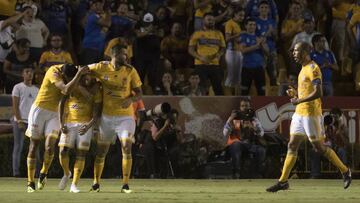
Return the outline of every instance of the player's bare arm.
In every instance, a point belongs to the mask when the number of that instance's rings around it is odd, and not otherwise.
[[[86,66],[79,66],[78,69],[78,71],[73,79],[66,84],[65,84],[63,80],[59,81],[55,83],[55,86],[61,90],[62,94],[67,95],[77,86],[80,79],[82,75],[87,74],[89,72],[89,68]]]
[[[291,103],[295,105],[305,102],[309,102],[322,97],[322,92],[321,83],[314,81],[313,82],[313,89],[315,90],[306,97],[300,99],[296,97],[290,99]],[[318,80],[317,78],[316,80]]]
[[[122,101],[121,106],[122,108],[126,108],[130,106],[133,102],[137,102],[140,98],[141,100],[142,95],[142,91],[141,87],[136,87],[138,88],[133,88],[132,90],[134,94],[131,95],[127,98]]]
[[[61,129],[60,127],[61,132],[65,134],[67,133],[67,129],[65,125],[65,121],[64,123],[65,117],[66,117],[64,112],[65,106],[65,104],[69,97],[67,96],[63,96],[59,103],[58,113],[59,117],[60,125]]]

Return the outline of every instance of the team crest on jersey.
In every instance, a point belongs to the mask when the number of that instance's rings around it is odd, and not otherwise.
[[[248,37],[246,40],[247,43],[250,43],[250,39]]]
[[[74,104],[70,107],[73,109],[74,109],[78,110],[79,108],[78,104]]]
[[[108,75],[104,75],[104,80],[107,81],[109,80],[109,76]]]

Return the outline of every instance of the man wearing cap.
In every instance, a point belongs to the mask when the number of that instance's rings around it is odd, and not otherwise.
[[[144,81],[146,74],[148,78],[148,83],[151,87],[153,89],[158,85],[157,82],[158,81],[159,69],[158,70],[160,59],[160,48],[161,38],[159,37],[159,33],[157,28],[154,23],[154,16],[150,13],[146,13],[143,17],[142,21],[136,25],[135,30],[137,37],[134,44],[134,54],[135,66],[137,70],[142,81]]]

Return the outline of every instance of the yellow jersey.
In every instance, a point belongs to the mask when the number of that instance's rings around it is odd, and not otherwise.
[[[92,119],[93,115],[93,110],[95,102],[96,103],[101,103],[102,99],[102,96],[100,88],[98,88],[95,94],[91,100],[87,100],[89,99],[85,97],[77,90],[74,90],[70,95],[68,99],[65,104],[64,112],[65,116],[65,123],[83,123],[88,122]]]
[[[297,33],[302,32],[303,19],[296,19],[298,20],[292,19],[285,19],[282,24],[281,31],[281,33],[285,34],[286,33],[294,33],[294,37]]]
[[[58,108],[58,105],[63,95],[60,89],[55,86],[56,81],[57,82],[62,81],[61,70],[62,64],[58,65],[51,66],[45,75],[41,86],[35,101],[34,104],[36,106],[50,111],[57,112]]]
[[[347,13],[350,9],[351,8],[351,4],[350,3],[340,2],[342,3],[338,3],[340,4],[334,7],[332,7],[332,14],[333,18],[341,20],[346,20]]]
[[[240,25],[235,21],[232,19],[228,20],[225,24],[225,34],[228,34],[232,36],[240,33],[241,31]],[[233,46],[235,45],[234,40],[232,40],[228,42],[228,46],[227,47],[228,49],[232,49],[236,47]]]
[[[322,83],[322,76],[321,71],[318,65],[313,61],[310,62],[310,63],[305,66],[303,66],[299,74],[298,79],[298,97],[299,99],[304,98],[311,94],[314,90],[314,83]],[[318,116],[322,115],[321,97],[312,101],[306,102],[301,103],[296,106],[296,113],[302,116]]]
[[[15,7],[17,0],[1,0],[0,3],[0,15],[9,16],[11,16],[15,14]]]
[[[194,16],[199,18],[203,18],[204,14],[208,13],[212,11],[212,4],[208,4],[205,8],[200,8],[196,9],[195,14]]]
[[[127,55],[129,59],[133,57],[133,49],[131,45],[124,44],[124,43],[121,38],[113,38],[115,39],[110,40],[107,45],[104,52],[104,55],[108,57],[111,57],[111,51],[112,47],[118,44],[123,45],[125,45],[127,48]]]
[[[226,47],[225,40],[223,35],[220,31],[216,30],[200,30],[195,32],[194,32],[190,39],[189,44],[189,46],[195,46],[196,51],[199,55],[204,56],[209,56],[217,53],[222,48]],[[211,63],[206,65],[219,65],[219,60],[220,59],[216,58],[211,61]],[[196,59],[195,60],[195,65],[203,65],[203,64],[200,60]]]
[[[118,70],[115,70],[115,67],[111,63],[106,61],[103,61],[98,63],[90,65],[90,70],[94,72],[97,79],[102,83],[103,91],[103,106],[102,113],[106,115],[113,116],[133,116],[134,112],[132,105],[127,108],[122,108],[121,105],[122,101],[132,95],[132,89],[141,87],[142,83],[140,78],[135,68],[131,67],[123,66]]]
[[[46,71],[53,65],[55,65],[67,63],[73,63],[73,61],[69,52],[63,51],[62,51],[59,53],[55,53],[52,51],[45,51],[41,56],[39,63],[40,67],[44,70]]]

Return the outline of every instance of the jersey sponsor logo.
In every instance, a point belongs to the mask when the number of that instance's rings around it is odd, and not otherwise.
[[[70,108],[77,110],[81,109],[80,108],[78,104],[74,104],[70,106],[72,107]]]
[[[198,42],[200,46],[201,45],[220,45],[220,40],[216,39],[212,39],[200,38]]]

